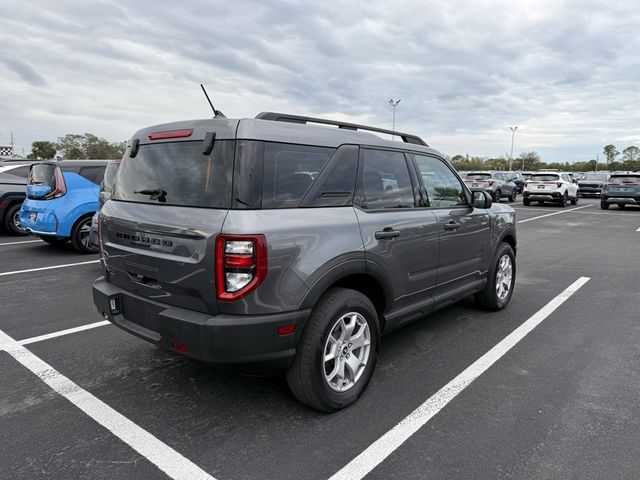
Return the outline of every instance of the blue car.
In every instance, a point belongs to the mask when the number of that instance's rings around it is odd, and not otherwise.
[[[63,244],[70,241],[76,250],[82,253],[94,253],[98,250],[91,244],[89,235],[92,217],[98,209],[99,184],[102,180],[107,162],[103,160],[66,160],[54,162],[40,162],[31,166],[27,184],[27,198],[22,205],[20,212],[20,224],[23,229],[50,244]]]

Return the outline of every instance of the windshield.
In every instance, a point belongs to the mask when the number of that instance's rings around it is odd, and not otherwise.
[[[550,182],[559,180],[559,176],[556,174],[532,174],[529,178],[530,182],[531,181],[537,182],[535,181],[544,182]]]
[[[625,175],[623,176],[614,176],[610,177],[609,182],[610,183],[618,184],[633,183],[640,183],[640,175]]]
[[[28,184],[33,185],[44,185],[49,186],[53,189],[55,185],[55,166],[51,164],[34,164],[31,168],[28,180]]]
[[[607,180],[607,178],[605,174],[587,174],[580,180],[589,181],[594,181],[603,182]]]
[[[466,176],[466,180],[486,180],[491,179],[491,174],[487,173],[470,173]]]
[[[231,208],[231,187],[235,141],[216,141],[212,153],[208,155],[202,155],[202,141],[190,141],[142,145],[134,158],[125,158],[121,164],[112,195],[113,200],[183,206],[219,208]]]

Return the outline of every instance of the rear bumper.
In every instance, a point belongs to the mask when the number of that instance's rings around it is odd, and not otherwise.
[[[601,196],[601,201],[610,204],[621,204],[640,205],[640,196],[629,197],[613,196],[605,196]]]
[[[245,371],[260,374],[284,372],[291,364],[295,355],[295,348],[311,309],[268,315],[212,315],[163,304],[131,293],[112,284],[101,277],[93,283],[93,298],[98,311],[113,324],[130,333],[150,342],[172,350],[176,350],[188,356],[208,363],[234,365]],[[293,324],[297,326],[295,334],[278,337],[278,327]],[[110,307],[110,299],[116,299],[119,313],[113,314]],[[176,348],[176,343],[186,347],[187,351],[180,347]]]
[[[522,196],[526,199],[537,201],[561,201],[562,197],[563,197],[563,193],[559,191],[539,192],[525,191]]]

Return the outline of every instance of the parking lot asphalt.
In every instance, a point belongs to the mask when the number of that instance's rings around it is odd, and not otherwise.
[[[497,314],[478,310],[469,299],[383,337],[378,365],[368,389],[356,404],[331,416],[308,409],[293,399],[283,377],[258,378],[238,376],[160,349],[108,325],[27,344],[26,348],[55,370],[217,479],[328,479],[345,466],[579,278],[589,277],[586,283],[389,456],[380,458],[365,478],[640,478],[640,403],[636,400],[640,389],[640,299],[638,293],[640,258],[640,209],[601,211],[595,199],[582,199],[577,206],[525,206],[516,202],[518,229],[517,280],[510,306]],[[0,351],[0,442],[0,479],[75,478],[169,478],[156,465],[50,388],[6,352]],[[23,237],[0,236],[0,274],[0,307],[0,330],[17,341],[102,321],[92,303],[91,284],[100,272],[97,263],[19,273],[15,271],[94,261],[98,256],[84,256]]]

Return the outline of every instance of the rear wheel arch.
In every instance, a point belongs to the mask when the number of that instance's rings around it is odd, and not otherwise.
[[[328,290],[335,288],[345,288],[357,291],[366,296],[373,304],[380,318],[380,330],[384,332],[384,318],[383,314],[393,302],[393,293],[388,280],[381,273],[382,268],[370,262],[352,260],[338,265],[334,267],[319,278],[308,291],[301,303],[299,309],[313,308]]]

